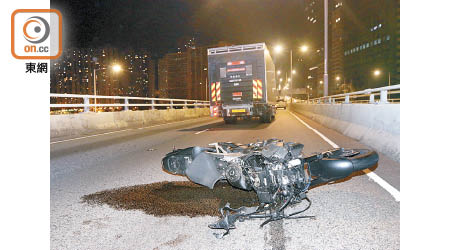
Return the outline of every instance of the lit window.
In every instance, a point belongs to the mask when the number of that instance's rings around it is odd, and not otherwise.
[[[373,30],[375,30],[379,27],[375,26],[374,25]]]
[[[381,28],[382,24],[379,24],[378,27]]]
[[[369,47],[370,46],[369,43],[366,43],[366,47]]]
[[[382,43],[381,42],[381,38],[378,39],[378,44]]]
[[[390,40],[390,36],[388,35],[387,34],[386,40]]]

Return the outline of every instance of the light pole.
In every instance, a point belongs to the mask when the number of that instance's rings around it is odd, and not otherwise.
[[[93,80],[94,86],[94,111],[97,112],[97,104],[96,97],[97,93],[96,84],[96,77],[97,79],[96,72],[97,71],[94,65],[93,75],[94,81]],[[121,70],[121,66],[117,64],[113,64],[112,67],[113,72],[120,72]],[[104,70],[108,68],[103,68],[98,70]]]
[[[382,72],[378,69],[377,69],[373,71],[374,76],[378,77],[381,73]],[[388,84],[389,88],[391,84],[391,80],[390,71],[388,71]],[[388,93],[388,100],[389,98],[389,91]]]
[[[289,78],[290,80],[288,84],[290,85],[290,94],[291,92],[290,98],[292,101],[292,93],[293,89],[292,85],[293,81],[293,74],[297,73],[293,69],[293,51],[294,50],[290,49],[290,71]],[[283,47],[280,45],[278,45],[274,47],[274,49],[276,53],[280,53],[283,51]],[[304,53],[308,51],[308,46],[304,45],[303,45],[299,48],[300,50],[300,51]],[[286,73],[286,80],[288,79],[287,72]],[[278,71],[277,73],[278,75],[282,72]]]

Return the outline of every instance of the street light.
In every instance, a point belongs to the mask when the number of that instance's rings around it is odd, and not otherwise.
[[[280,75],[281,73],[281,71],[279,69],[277,72],[277,75]]]
[[[115,63],[112,67],[113,72],[117,72],[116,73],[121,71],[122,69],[120,65],[116,64]]]
[[[376,77],[377,76],[381,75],[381,71],[378,69],[377,69],[373,71],[373,73]],[[388,84],[390,87],[390,72],[388,72]]]
[[[307,52],[308,50],[308,46],[304,45],[300,47],[301,52]]]
[[[96,97],[97,93],[96,80],[97,76],[96,75],[96,70],[94,65],[93,75],[94,81],[94,111],[97,112],[97,104]],[[122,70],[120,65],[118,64],[113,64],[111,67],[114,73],[115,72],[120,72]],[[99,71],[107,69],[108,68],[101,68],[103,69],[98,69]],[[95,63],[97,61],[96,58],[94,59]]]
[[[280,45],[277,45],[277,47],[276,45],[274,49],[276,53],[280,53],[283,49],[284,48]]]
[[[381,73],[382,72],[378,69],[377,69],[373,71],[373,73],[377,78]],[[390,72],[388,72],[388,86],[392,85],[391,84],[391,81]],[[388,100],[389,98],[389,92],[388,94]]]
[[[295,74],[296,74],[296,70],[292,70],[292,73]]]
[[[340,79],[339,75],[338,77],[337,75],[336,80],[339,81]]]

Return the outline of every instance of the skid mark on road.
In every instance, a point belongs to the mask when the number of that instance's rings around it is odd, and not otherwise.
[[[367,174],[367,176],[387,191],[393,196],[395,200],[399,202],[400,200],[400,192],[392,186],[387,182],[373,172],[367,169],[366,169],[362,171]],[[288,112],[309,129],[316,133],[319,136],[333,147],[335,148],[339,148],[339,146],[324,135],[309,125],[296,115],[290,111]]]

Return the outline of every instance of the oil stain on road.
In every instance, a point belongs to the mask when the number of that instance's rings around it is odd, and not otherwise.
[[[194,217],[207,215],[214,216],[220,216],[219,209],[229,202],[231,207],[237,208],[243,206],[258,206],[258,199],[255,192],[241,190],[232,187],[226,182],[218,182],[212,190],[188,181],[178,182],[166,182],[132,186],[102,191],[81,197],[82,202],[93,205],[101,205],[106,204],[116,209],[123,210],[140,210],[148,214],[158,216],[173,216],[173,215]]]

